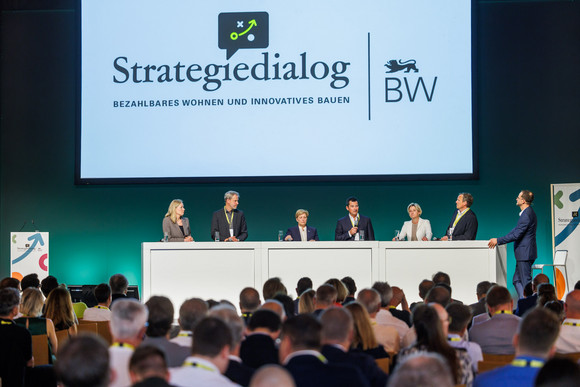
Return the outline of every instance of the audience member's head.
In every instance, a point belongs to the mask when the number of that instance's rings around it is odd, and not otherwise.
[[[497,312],[503,310],[508,311],[512,311],[513,307],[513,301],[509,290],[505,287],[499,285],[495,285],[490,288],[486,296],[486,305],[487,303],[489,313],[492,315]]]
[[[165,337],[170,330],[173,322],[174,314],[174,308],[172,302],[166,296],[152,296],[145,304],[149,310],[149,314],[147,332],[147,336],[152,337]]]
[[[322,326],[322,344],[330,344],[334,345],[339,344],[345,344],[345,349],[348,350],[351,342],[354,329],[354,324],[352,316],[346,308],[332,307],[327,309],[321,314],[320,319]]]
[[[0,289],[7,288],[7,287],[14,288],[18,290],[20,290],[20,282],[18,279],[10,277],[4,277],[0,282]]]
[[[259,308],[261,302],[259,294],[257,290],[251,287],[246,287],[240,292],[239,299],[239,307],[242,312],[253,312]]]
[[[178,322],[180,326],[183,331],[189,331],[193,332],[196,326],[206,315],[208,311],[208,307],[207,303],[203,300],[199,298],[191,298],[183,302],[180,308]]]
[[[538,296],[537,305],[540,306],[544,306],[547,302],[552,301],[557,301],[558,299],[556,293],[555,287],[551,284],[547,283],[543,283],[537,286],[537,292]]]
[[[331,285],[327,284],[323,284],[317,288],[316,293],[314,299],[314,303],[315,309],[325,309],[332,306],[336,303],[337,299],[337,291],[335,287]]]
[[[51,291],[59,286],[59,284],[57,278],[51,275],[49,275],[41,281],[41,283],[40,288],[45,298],[49,296],[48,295]]]
[[[436,285],[442,283],[447,284],[445,285],[451,286],[450,276],[446,273],[440,271],[440,272],[435,273],[432,277],[432,279],[435,284]]]
[[[133,384],[152,378],[159,378],[168,381],[170,376],[165,357],[165,355],[162,350],[153,346],[146,345],[137,347],[131,356],[129,363],[129,371],[131,380]]]
[[[37,288],[41,287],[40,286],[40,281],[37,273],[32,273],[23,277],[21,281],[21,288],[23,292],[26,288],[32,287]]]
[[[276,294],[281,293],[287,296],[287,289],[283,284],[280,278],[274,277],[267,280],[264,284],[262,293],[264,300],[272,299]]]
[[[555,314],[544,308],[534,308],[526,313],[520,322],[517,333],[514,336],[513,342],[516,349],[516,356],[532,356],[546,358],[555,353],[555,342],[558,336],[560,329],[560,324]]]
[[[396,308],[402,301],[405,296],[405,295],[402,289],[396,286],[392,286],[393,297],[392,297],[390,302],[389,305]]]
[[[111,319],[110,323],[111,333],[115,341],[140,343],[146,329],[146,325],[148,318],[148,308],[135,299],[118,299],[113,305],[111,309]]]
[[[229,361],[230,346],[232,342],[232,337],[230,329],[221,319],[213,317],[205,317],[198,325],[193,333],[192,355],[204,358],[214,364],[223,375],[228,365]]]
[[[577,363],[570,359],[565,357],[553,357],[545,363],[538,373],[535,380],[535,387],[576,387],[579,385],[580,377],[580,367]]]
[[[55,326],[59,326],[69,327],[75,324],[75,320],[76,320],[70,294],[65,288],[59,287],[52,290],[47,298],[45,302],[45,317],[51,319]]]
[[[577,281],[574,287],[574,290],[580,290],[580,280],[578,281]]]
[[[525,286],[523,290],[523,294],[525,298],[532,296],[534,292],[532,282],[528,282]]]
[[[280,301],[273,299],[268,299],[262,304],[258,310],[268,310],[272,311],[278,315],[283,322],[287,317],[284,307],[284,306]]]
[[[279,365],[270,364],[261,367],[253,374],[249,387],[295,387],[295,383],[293,378],[287,370]]]
[[[109,282],[110,287],[112,292],[112,294],[126,294],[128,289],[129,284],[127,278],[122,274],[115,274],[110,277]]]
[[[376,348],[378,345],[368,312],[364,306],[357,302],[351,302],[344,307],[352,314],[354,326],[352,345],[353,348],[359,348],[365,350]]]
[[[312,289],[307,289],[307,290],[300,294],[299,304],[299,308],[298,313],[301,314],[307,313],[311,313],[315,310],[314,303],[314,299],[316,292]]]
[[[43,296],[41,292],[38,288],[30,287],[25,289],[22,294],[20,311],[23,316],[30,317],[39,317],[42,313],[42,309],[44,305],[44,301]]]
[[[372,287],[372,289],[376,290],[379,294],[381,299],[381,307],[386,308],[389,304],[393,296],[393,292],[390,285],[386,282],[375,282]]]
[[[55,364],[54,369],[58,379],[63,387],[104,387],[108,386],[111,378],[109,363],[109,354],[107,346],[103,339],[93,334],[83,334],[70,337],[63,345],[59,346],[58,355],[58,360]]]
[[[560,323],[562,323],[566,317],[565,309],[564,308],[564,304],[560,301],[548,301],[543,307],[555,313]]]
[[[354,297],[357,290],[357,287],[355,282],[354,279],[349,276],[347,276],[343,278],[342,277],[341,281],[346,287],[348,291],[348,296],[353,297]]]
[[[425,299],[425,303],[436,303],[445,307],[448,305],[451,299],[451,294],[449,290],[445,287],[436,285],[428,292]]]
[[[448,327],[449,333],[459,334],[461,337],[465,332],[472,317],[472,313],[470,307],[466,305],[458,303],[450,303],[446,308],[446,310],[449,315],[450,319],[449,328]]]
[[[225,322],[230,329],[232,336],[232,341],[230,351],[235,354],[239,354],[239,346],[243,338],[244,328],[244,322],[241,317],[237,314],[236,310],[226,305],[219,305],[209,310],[208,316],[213,317],[220,319]]]
[[[106,304],[110,305],[111,297],[111,289],[109,285],[105,283],[101,283],[95,287],[93,291],[96,301],[100,304]]]
[[[538,287],[540,284],[549,283],[549,279],[548,276],[542,273],[540,273],[535,276],[532,282],[532,286],[534,293],[537,292],[538,288]]]
[[[419,297],[424,301],[426,297],[428,292],[435,286],[435,284],[432,280],[424,279],[419,285]]]
[[[20,298],[20,294],[18,290],[11,287],[7,287],[0,290],[0,318],[11,319],[19,313]]]
[[[381,308],[381,298],[378,292],[374,289],[368,289],[368,288],[360,291],[357,297],[357,302],[364,306],[368,313],[371,318],[373,318]]]
[[[260,309],[253,313],[248,323],[247,327],[250,332],[260,332],[269,334],[274,339],[278,337],[281,327],[282,322],[280,316],[276,313],[271,310],[264,309]]]
[[[279,293],[274,296],[274,300],[278,301],[283,305],[285,314],[287,316],[291,316],[295,315],[294,306],[294,302],[292,298],[290,296]]]
[[[574,290],[568,293],[566,297],[564,306],[566,313],[566,318],[580,319],[580,290]]]
[[[436,353],[428,352],[420,352],[415,355],[411,355],[398,364],[389,380],[388,387],[451,387],[455,386],[454,378],[446,361],[442,356]]]
[[[302,314],[300,315],[291,317],[285,321],[282,327],[281,342],[279,352],[280,362],[283,363],[287,356],[294,352],[301,350],[319,350],[321,345],[321,336],[322,324],[311,315]]]
[[[476,295],[478,299],[479,300],[485,297],[487,293],[491,286],[491,283],[488,281],[482,281],[477,284],[476,291]]]
[[[297,295],[298,296],[299,296],[305,291],[312,288],[313,286],[312,280],[308,277],[303,277],[298,280],[296,289]]]
[[[348,290],[346,287],[339,279],[335,278],[331,278],[324,283],[332,286],[336,289],[337,293],[336,300],[337,303],[341,303],[345,300],[348,295]]]

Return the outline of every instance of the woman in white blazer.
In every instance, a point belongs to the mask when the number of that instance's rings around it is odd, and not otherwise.
[[[417,203],[410,203],[407,208],[411,221],[405,221],[398,237],[393,238],[393,240],[406,240],[430,241],[433,235],[429,220],[420,218],[422,211],[420,205]],[[416,225],[416,231],[414,236],[413,234],[413,226]]]

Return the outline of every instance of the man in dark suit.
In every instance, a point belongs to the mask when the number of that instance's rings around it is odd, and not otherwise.
[[[316,228],[307,226],[307,221],[309,214],[308,210],[300,209],[295,212],[295,218],[298,224],[297,226],[292,227],[287,230],[286,235],[284,239],[286,241],[318,241],[319,239]]]
[[[516,204],[521,210],[516,227],[503,237],[490,239],[488,244],[490,248],[507,243],[514,242],[514,252],[516,260],[516,266],[513,281],[514,286],[518,294],[519,298],[524,298],[523,291],[525,285],[532,280],[531,273],[531,269],[534,262],[537,257],[536,232],[537,226],[537,218],[535,213],[531,207],[534,197],[533,192],[526,190],[522,190],[516,199]]]
[[[471,209],[473,202],[473,196],[468,193],[460,193],[456,201],[456,206],[457,210],[452,219],[446,231],[446,235],[441,238],[441,240],[475,240],[478,227],[478,223],[476,215]],[[452,238],[448,238],[450,234]]]
[[[473,316],[476,316],[487,312],[485,304],[486,302],[486,296],[489,289],[492,285],[489,281],[483,281],[477,284],[476,291],[476,295],[479,302],[469,305],[471,309]]]
[[[278,314],[271,310],[260,309],[253,313],[247,326],[248,332],[246,339],[241,342],[240,357],[243,363],[251,368],[256,369],[266,364],[278,364],[279,357],[275,342],[280,333],[281,320]]]
[[[359,369],[349,365],[333,365],[320,353],[322,324],[309,314],[302,314],[290,318],[284,322],[282,329],[282,339],[279,350],[280,360],[293,377],[297,387],[321,387],[330,386],[334,387],[345,386],[369,386],[367,379],[362,375]]]
[[[545,283],[549,283],[549,279],[546,274],[540,273],[535,276],[532,282],[532,290],[533,294],[527,297],[518,300],[515,315],[522,317],[528,309],[532,309],[537,306],[537,302],[538,296],[537,292],[539,285]]]
[[[375,240],[374,231],[372,224],[371,219],[358,213],[359,209],[358,199],[354,197],[349,197],[346,202],[346,208],[349,214],[346,216],[338,220],[335,231],[335,240],[340,241],[363,240]],[[362,238],[362,232],[364,232],[364,238]]]
[[[248,235],[245,217],[243,212],[237,209],[239,202],[239,193],[235,191],[227,191],[224,196],[225,204],[224,208],[216,211],[213,214],[211,226],[211,238],[216,240],[216,232],[219,232],[219,241],[242,241],[246,240]]]

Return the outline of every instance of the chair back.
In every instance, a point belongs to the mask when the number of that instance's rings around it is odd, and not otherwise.
[[[32,335],[32,350],[34,361],[35,366],[46,365],[50,364],[49,361],[48,338],[46,334],[40,335]]]
[[[67,342],[69,338],[69,334],[68,330],[64,329],[66,330],[57,330],[56,333],[57,340],[59,348],[66,342]]]
[[[554,266],[565,266],[567,258],[568,252],[567,250],[557,250],[554,255]]]
[[[381,370],[387,374],[389,374],[390,364],[390,358],[377,358],[379,359],[375,359],[375,361],[377,365]]]
[[[112,337],[109,326],[109,321],[97,321],[83,320],[79,320],[79,330],[85,330],[84,328],[80,328],[84,325],[95,326],[95,331],[90,330],[97,334],[107,342],[109,346],[113,343]],[[86,329],[92,329],[91,327]]]

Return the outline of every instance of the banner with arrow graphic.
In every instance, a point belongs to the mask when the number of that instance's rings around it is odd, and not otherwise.
[[[40,281],[49,275],[48,267],[49,261],[49,232],[12,232],[10,236],[11,246],[10,261],[11,259],[11,276],[20,280],[23,276],[37,272]]]

